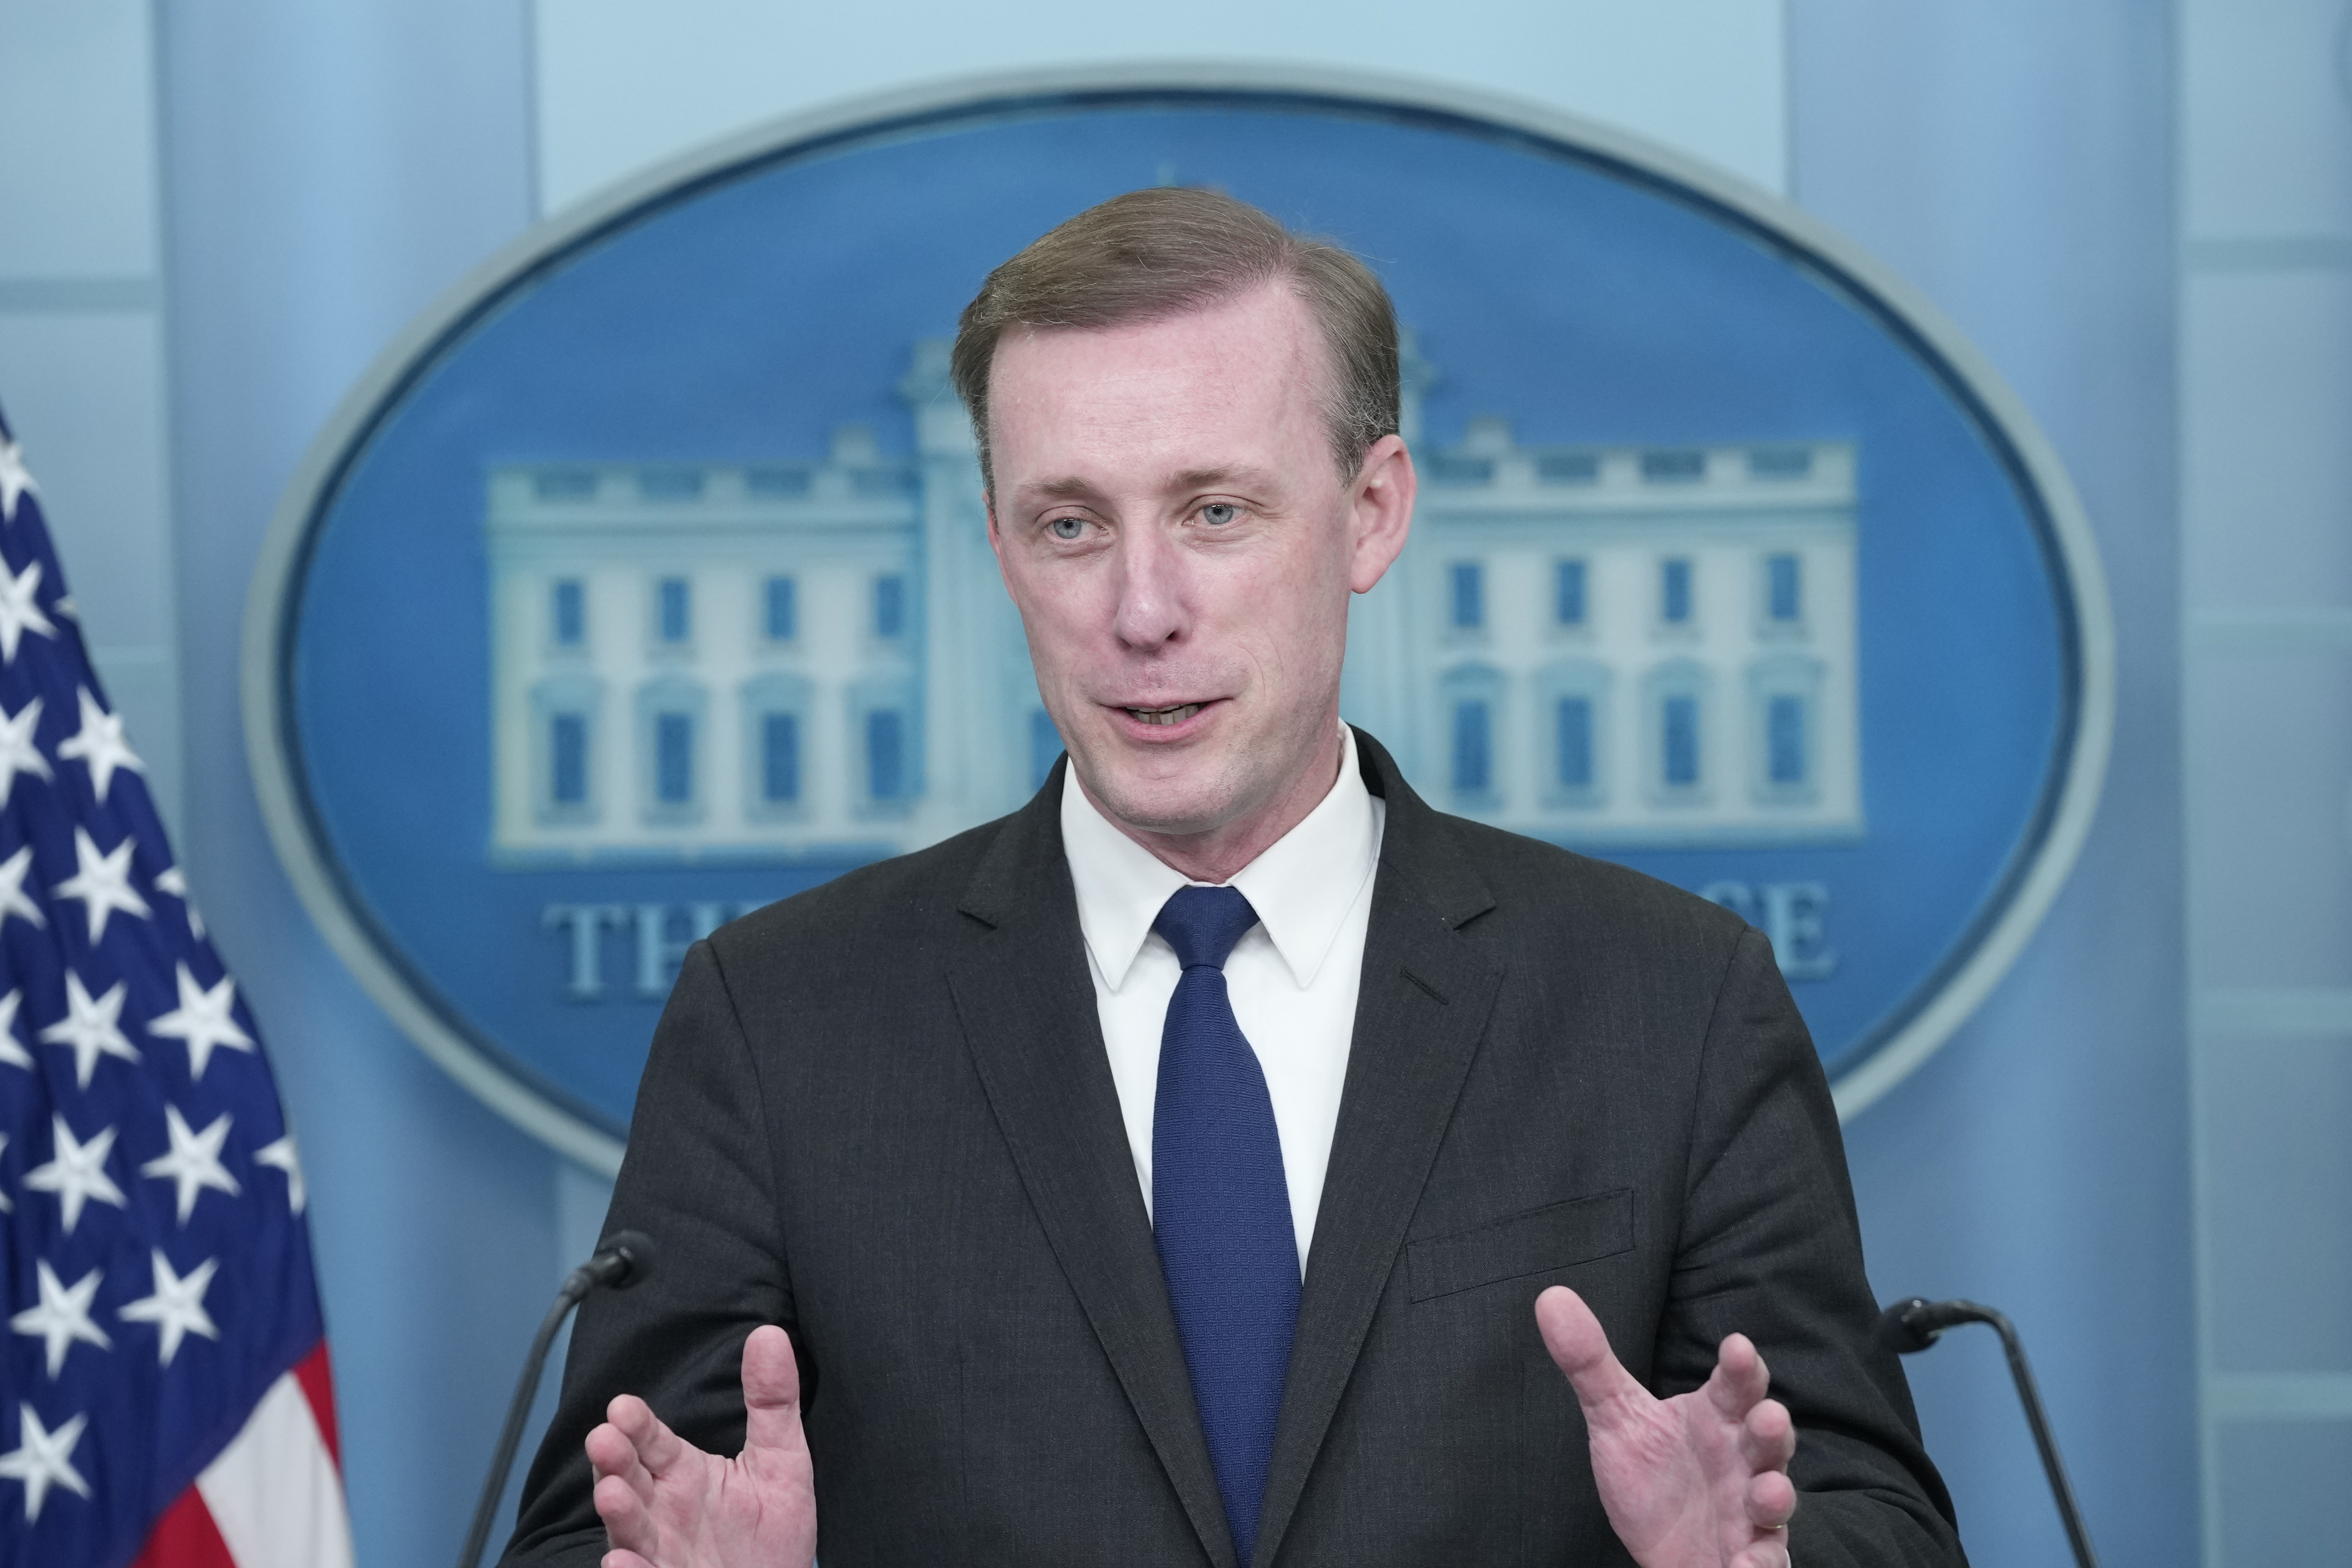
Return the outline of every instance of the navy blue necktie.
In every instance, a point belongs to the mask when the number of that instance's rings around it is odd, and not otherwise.
[[[1238,1562],[1246,1567],[1253,1551],[1298,1310],[1301,1275],[1279,1138],[1263,1071],[1232,1010],[1223,967],[1233,947],[1258,920],[1244,896],[1230,887],[1188,887],[1172,895],[1154,923],[1184,967],[1167,1010],[1157,1078],[1152,1161],[1154,1237]]]

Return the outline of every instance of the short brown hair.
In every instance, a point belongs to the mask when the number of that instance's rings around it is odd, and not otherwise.
[[[1310,310],[1328,346],[1333,374],[1326,413],[1334,455],[1343,478],[1353,478],[1370,445],[1399,429],[1399,352],[1394,310],[1381,283],[1358,258],[1332,243],[1294,234],[1261,210],[1217,192],[1154,187],[1114,197],[1064,222],[993,270],[961,316],[951,358],[951,379],[974,424],[983,479],[992,491],[988,428],[989,387],[993,353],[1008,328],[1092,330],[1164,320],[1217,305],[1270,281],[1286,279]]]

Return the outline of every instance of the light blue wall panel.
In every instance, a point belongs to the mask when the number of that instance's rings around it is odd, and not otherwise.
[[[2201,1096],[2211,1152],[2208,1160],[2209,1202],[2227,1221],[2213,1226],[2206,1246],[2212,1279],[2210,1336],[2216,1370],[2223,1373],[2352,1372],[2352,1339],[2338,1313],[2315,1309],[2352,1300],[2352,1230],[2311,1222],[2338,1208],[2352,1187],[2352,1142],[2343,1132],[2352,1122],[2352,1035],[2322,1034],[2288,1037],[2216,1031],[2205,1043],[2208,1068]]]
[[[2183,0],[2179,5],[2182,109],[2189,134],[2182,139],[2185,231],[2197,238],[2342,235],[2352,230],[2352,134],[2346,134],[2346,91],[2352,83],[2352,15],[2339,0]]]
[[[162,331],[152,310],[7,310],[0,294],[0,398],[34,474],[97,669],[126,728],[168,829],[181,826],[181,719],[174,638],[173,539],[169,526]]]
[[[236,691],[246,589],[265,526],[297,459],[338,399],[402,322],[528,221],[529,162],[523,6],[454,0],[319,6],[290,0],[160,7],[175,469],[188,736],[188,857],[194,882],[267,1033],[310,1168],[312,1217],[342,1406],[345,1465],[362,1564],[376,1568],[453,1560],[518,1361],[557,1280],[552,1159],[433,1068],[368,1002],[320,940],[279,871],[253,801]]]
[[[2338,649],[2294,653],[2210,653],[2191,668],[2189,718],[2195,742],[2189,753],[2190,807],[2198,826],[2190,846],[2197,896],[2190,911],[2200,983],[2210,988],[2352,986],[2352,639]]]
[[[44,509],[71,584],[84,634],[94,645],[147,644],[169,634],[174,585],[168,571],[122,571],[118,564],[169,555],[163,460],[163,374],[159,336],[147,312],[0,311],[0,396],[38,483]]]
[[[1782,188],[1787,148],[1782,44],[1784,0],[1465,0],[1438,6],[1423,0],[1307,0],[1269,6],[1255,0],[1197,0],[1182,6],[1106,5],[1088,0],[1029,0],[999,7],[950,5],[781,6],[761,0],[545,0],[537,7],[541,202],[549,211],[650,163],[769,118],[907,83],[971,73],[1113,60],[1245,59],[1426,76],[1603,118],[1727,167],[1769,190]]]
[[[2238,1428],[2223,1438],[2219,1458],[2220,1485],[2227,1521],[2221,1539],[2223,1563],[2252,1568],[2314,1567],[2346,1561],[2342,1498],[2345,1478],[2352,1475],[2352,1422],[2280,1422]]]
[[[152,174],[155,150],[148,9],[142,0],[89,0],[61,6],[51,0],[0,0],[0,289],[8,280],[98,276],[145,278],[155,266]]]
[[[2352,1058],[2352,13],[2338,0],[2179,0],[2182,63],[2182,415],[2190,961],[2203,1327],[2206,1561],[2215,1568],[2342,1557],[2325,1521],[2339,1507],[2352,1394],[2342,1331],[2352,1316],[2352,1188],[2344,1178],[2352,1110],[2343,1093]]]
[[[2214,267],[2211,244],[2184,299],[2182,342],[2184,507],[2189,518],[2184,564],[2191,602],[2199,606],[2352,605],[2352,436],[2342,421],[2352,405],[2352,235],[2347,235],[2343,266]],[[2352,100],[2347,100],[2340,140],[2352,144]]]

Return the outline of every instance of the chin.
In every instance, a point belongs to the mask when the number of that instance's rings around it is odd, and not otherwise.
[[[1087,770],[1081,774],[1098,807],[1128,826],[1160,834],[1181,836],[1210,831],[1235,815],[1234,781],[1221,770],[1204,766],[1184,770],[1176,776],[1145,777],[1135,769]]]

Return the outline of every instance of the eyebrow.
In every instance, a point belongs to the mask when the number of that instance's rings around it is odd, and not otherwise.
[[[1220,467],[1182,469],[1171,476],[1165,487],[1170,491],[1190,491],[1234,486],[1264,486],[1267,478],[1256,469]],[[1024,484],[1018,492],[1023,498],[1046,501],[1097,500],[1101,493],[1091,482],[1074,475]]]
[[[1188,490],[1239,486],[1243,488],[1264,487],[1268,477],[1255,468],[1208,468],[1183,470],[1172,477],[1171,489]]]

